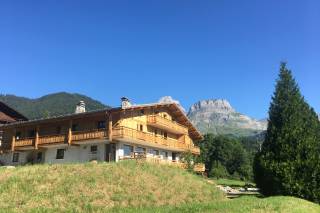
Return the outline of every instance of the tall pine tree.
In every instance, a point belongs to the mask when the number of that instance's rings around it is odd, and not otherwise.
[[[300,92],[299,88],[292,75],[291,71],[287,69],[285,63],[281,63],[279,77],[269,110],[269,120],[267,132],[261,151],[256,155],[254,165],[254,174],[257,185],[265,195],[291,195],[307,199],[313,201],[320,202],[320,163],[319,158],[320,152],[320,125],[317,114],[306,102]]]

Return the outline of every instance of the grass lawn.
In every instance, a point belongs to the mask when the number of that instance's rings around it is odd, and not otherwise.
[[[254,183],[242,181],[241,180],[225,179],[213,179],[216,184],[219,185],[234,187],[243,187],[247,184],[255,185]]]
[[[142,212],[167,213],[174,212],[201,212],[236,213],[251,213],[249,212],[258,213],[320,213],[320,206],[311,202],[296,198],[292,197],[278,196],[276,197],[264,198],[262,199],[254,197],[243,197],[231,200],[215,202],[208,203],[194,204],[188,204],[182,205],[177,207],[171,206],[152,208],[127,208],[113,209],[112,212],[125,212],[129,213]]]

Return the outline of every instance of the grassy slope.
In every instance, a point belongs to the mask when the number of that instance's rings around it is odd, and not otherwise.
[[[114,212],[312,212],[320,212],[320,206],[307,201],[289,197],[274,197],[263,199],[252,197],[247,197],[231,200],[227,200],[213,185],[209,184],[201,178],[188,173],[178,168],[144,163],[128,162],[122,162],[115,164],[109,164],[105,163],[93,164],[44,165],[19,167],[14,169],[0,168],[0,212],[67,212],[102,212],[108,210]]]
[[[113,207],[122,207],[129,206],[133,207],[146,206],[174,205],[195,202],[208,202],[220,200],[225,200],[223,194],[207,183],[200,178],[178,168],[145,163],[127,162],[119,163],[80,164],[58,165],[43,165],[19,167],[15,169],[0,169],[0,210],[5,211],[13,210],[22,212],[39,208],[43,210],[60,211],[88,211],[91,209],[103,209]]]

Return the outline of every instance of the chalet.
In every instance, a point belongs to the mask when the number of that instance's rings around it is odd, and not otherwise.
[[[117,161],[125,159],[145,158],[163,162],[179,162],[181,153],[186,152],[190,152],[195,155],[199,155],[200,151],[199,147],[195,146],[194,142],[202,139],[202,135],[197,130],[188,119],[179,106],[174,103],[161,103],[138,105],[131,105],[130,101],[126,98],[122,98],[121,107],[86,112],[84,102],[80,102],[77,106],[74,114],[54,117],[45,119],[31,120],[23,120],[5,124],[0,127],[3,132],[3,139],[0,148],[1,149],[0,160],[4,165],[22,165],[28,163],[51,163],[84,162],[95,160],[100,161]]]

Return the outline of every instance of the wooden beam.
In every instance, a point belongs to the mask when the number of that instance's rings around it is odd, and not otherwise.
[[[39,137],[39,124],[36,128],[36,132],[35,143],[35,149],[37,150],[38,149]]]
[[[11,147],[11,151],[14,152],[15,151],[15,147],[16,133],[16,129],[13,130],[12,142]]]
[[[108,123],[108,137],[109,141],[112,141],[112,133],[113,135],[112,130],[112,124],[113,126],[112,121],[112,113],[109,114]]]
[[[69,120],[68,136],[68,145],[71,145],[72,141],[72,120]]]

